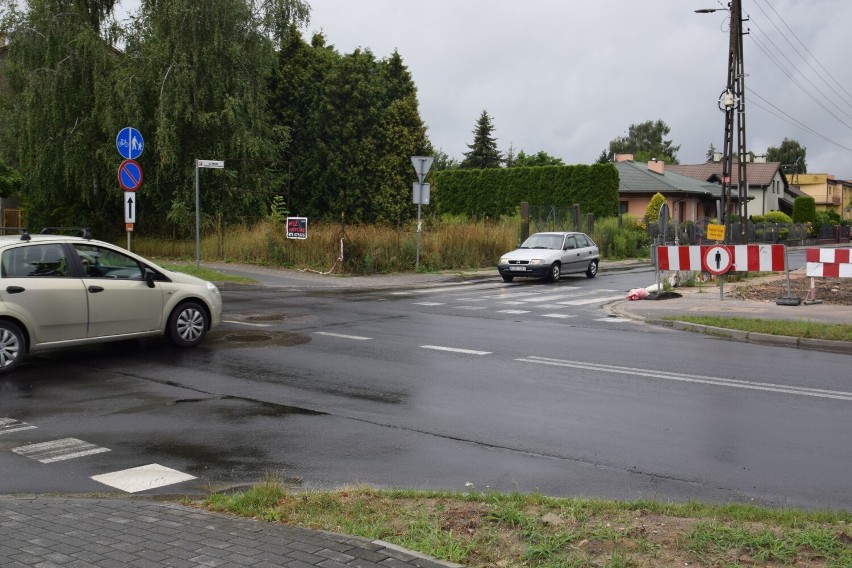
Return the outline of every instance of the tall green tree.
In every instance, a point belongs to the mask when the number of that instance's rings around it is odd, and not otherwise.
[[[565,165],[562,159],[550,155],[544,151],[540,151],[535,154],[528,155],[522,150],[518,152],[518,153],[513,162],[511,167],[553,166],[563,166]]]
[[[143,0],[140,11],[127,38],[127,47],[115,96],[124,102],[123,114],[138,124],[148,143],[141,159],[144,168],[153,174],[146,177],[142,190],[140,220],[146,214],[161,224],[168,218],[176,223],[186,218],[185,212],[194,206],[195,159],[225,160],[225,171],[200,171],[206,190],[201,193],[201,210],[221,223],[255,221],[265,212],[275,189],[282,185],[281,155],[287,140],[286,129],[273,123],[272,116],[268,111],[268,81],[275,64],[275,46],[263,30],[263,23],[245,0],[212,0],[202,3],[191,0]]]
[[[459,161],[456,159],[451,157],[440,148],[434,152],[434,161],[431,170],[434,171],[439,171],[455,169],[459,168]]]
[[[706,153],[706,161],[711,163],[714,159],[715,155],[717,151],[714,144],[711,142]]]
[[[780,162],[786,173],[807,173],[806,148],[800,145],[798,141],[786,138],[781,143],[778,147],[769,147],[766,152],[767,160],[771,162]]]
[[[88,225],[99,230],[109,227],[112,217],[120,217],[120,206],[112,197],[118,163],[113,163],[115,132],[111,132],[101,119],[111,103],[108,90],[118,55],[110,46],[109,31],[114,0],[31,0],[24,4],[11,0],[1,0],[0,11],[3,15],[0,27],[10,41],[4,68],[9,89],[0,107],[2,128],[2,158],[22,175],[20,194],[30,227],[35,229],[48,225]]]
[[[290,36],[281,48],[270,106],[280,121],[290,126],[292,139],[286,153],[293,173],[290,193],[291,210],[312,216],[337,219],[342,214],[350,221],[377,221],[399,223],[411,217],[411,182],[415,179],[409,156],[431,153],[424,124],[420,118],[413,80],[400,55],[395,52],[386,59],[378,60],[370,50],[359,49],[350,54],[340,55],[318,34],[312,38],[310,45],[295,36]]]
[[[460,168],[473,169],[498,168],[503,162],[503,158],[497,147],[496,139],[493,135],[494,129],[491,118],[484,109],[479,118],[473,131],[474,137],[473,143],[468,145],[469,151],[464,154],[465,157],[460,164]]]
[[[649,121],[630,125],[626,136],[615,138],[609,144],[609,155],[631,153],[636,161],[648,161],[652,159],[662,160],[666,163],[673,164],[678,164],[677,156],[680,146],[675,146],[671,140],[665,140],[671,129],[663,120]]]

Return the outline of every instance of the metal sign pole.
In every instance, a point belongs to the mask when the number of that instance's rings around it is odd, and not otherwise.
[[[199,186],[199,172],[198,161],[196,158],[195,165],[195,199],[196,233],[196,269],[200,269],[200,204],[199,197],[200,193]]]
[[[419,185],[418,205],[417,226],[417,239],[416,262],[416,272],[420,271],[419,270],[419,262],[421,242],[421,208],[423,185],[422,180],[423,176],[421,173],[421,181]]]

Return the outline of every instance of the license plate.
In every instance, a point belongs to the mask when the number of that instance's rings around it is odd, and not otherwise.
[[[525,272],[526,270],[526,266],[511,266],[509,267],[510,271],[521,271]]]

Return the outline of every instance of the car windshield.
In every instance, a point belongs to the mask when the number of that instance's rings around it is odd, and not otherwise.
[[[523,249],[562,249],[563,237],[560,235],[545,235],[538,234],[530,236],[520,247]]]

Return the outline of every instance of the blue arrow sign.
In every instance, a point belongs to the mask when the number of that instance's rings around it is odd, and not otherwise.
[[[137,162],[131,159],[127,159],[122,162],[118,170],[118,180],[120,184],[126,191],[133,192],[137,190],[141,186],[143,179],[143,175],[141,167]]]
[[[120,155],[126,159],[135,159],[140,156],[144,148],[144,140],[139,131],[131,127],[124,127],[118,134],[116,138],[116,147]]]

